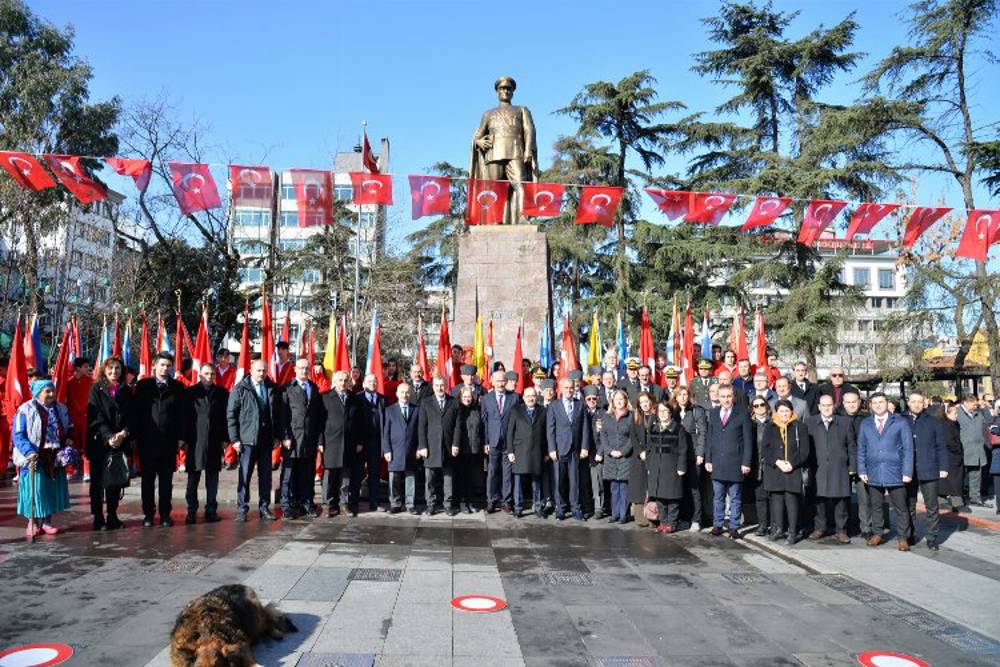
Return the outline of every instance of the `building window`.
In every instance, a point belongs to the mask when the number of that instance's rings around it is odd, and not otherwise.
[[[260,268],[244,268],[240,270],[240,278],[242,283],[258,283],[262,281],[263,275],[263,270]]]
[[[858,287],[864,290],[867,290],[871,288],[870,279],[870,272],[868,268],[855,268],[853,271],[853,284]]]
[[[290,184],[282,184],[281,189],[281,195],[282,199],[289,199],[293,200],[296,198],[295,189],[294,185]]]
[[[891,290],[895,289],[895,272],[890,269],[879,269],[878,276],[879,289],[884,290]]]
[[[270,226],[271,215],[269,211],[261,210],[235,210],[235,224],[243,226]]]
[[[353,187],[350,185],[335,185],[335,196],[337,200],[346,201],[350,201],[353,196]]]
[[[283,211],[280,215],[280,225],[283,227],[294,227],[298,226],[298,211]]]
[[[314,269],[305,269],[302,274],[302,282],[307,283],[317,283],[322,281],[322,275],[320,270]]]
[[[299,251],[304,249],[306,244],[306,239],[284,239],[279,241],[279,249],[284,252],[293,251]]]

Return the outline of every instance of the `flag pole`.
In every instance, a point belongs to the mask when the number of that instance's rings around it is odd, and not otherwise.
[[[361,238],[361,204],[358,204],[356,232],[355,273],[355,280],[353,300],[352,329],[352,356],[357,363],[357,345],[358,333],[357,328],[358,316],[358,295],[360,287],[360,260]],[[363,132],[362,141],[362,168],[364,168],[364,161],[363,157],[364,153],[363,143],[366,136],[366,130],[367,122],[363,120],[362,125]]]

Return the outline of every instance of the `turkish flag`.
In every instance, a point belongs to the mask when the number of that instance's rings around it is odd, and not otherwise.
[[[151,178],[152,170],[150,161],[143,159],[128,159],[117,157],[110,157],[105,160],[116,173],[121,176],[131,176],[140,192],[145,192]]]
[[[295,191],[298,214],[298,227],[304,227],[331,224],[333,220],[333,208],[332,199],[333,185],[331,172],[326,170],[293,169],[289,170]]]
[[[522,184],[524,196],[522,215],[529,217],[555,217],[560,214],[565,190],[565,186],[559,184],[530,182]]]
[[[743,231],[762,226],[770,225],[785,211],[792,200],[790,197],[782,197],[758,196],[748,216],[741,229]]]
[[[956,257],[963,257],[986,263],[990,245],[1000,240],[1000,210],[989,210],[977,209],[970,212],[960,243],[955,253]]]
[[[699,223],[717,225],[735,201],[737,195],[717,192],[697,192],[692,195],[689,211],[684,217],[684,221],[691,223]]]
[[[952,210],[951,208],[918,207],[915,208],[908,221],[904,231],[904,235],[902,243],[905,247],[912,247],[924,232],[943,216]]]
[[[359,205],[389,205],[393,204],[391,176],[380,174],[376,171],[372,173],[358,172],[349,172],[352,184],[352,203]]]
[[[221,200],[214,180],[209,169],[209,165],[202,163],[185,163],[169,162],[168,166],[171,172],[173,191],[175,197],[182,212],[187,215],[200,211],[221,207]]]
[[[579,370],[579,365],[577,353],[576,343],[571,331],[569,316],[567,315],[564,320],[564,328],[561,347],[559,380],[566,378],[569,372],[575,370]]]
[[[372,174],[379,174],[380,170],[377,162],[372,152],[370,144],[366,132],[364,132],[363,147],[362,158],[364,167]]]
[[[107,195],[107,189],[104,185],[89,177],[82,169],[79,156],[44,154],[43,158],[57,178],[78,200],[82,204],[87,204],[105,199]]]
[[[850,220],[848,229],[845,239],[852,240],[856,234],[869,234],[872,229],[886,216],[899,208],[899,205],[894,204],[874,203],[862,203],[854,212]]]
[[[449,213],[450,207],[450,178],[441,176],[431,176],[409,175],[409,182],[411,191],[412,219],[417,219],[424,216],[433,215],[445,215]]]
[[[273,198],[273,180],[270,168],[266,166],[253,166],[229,165],[229,179],[233,206],[271,207]]]
[[[44,169],[40,163],[29,153],[0,151],[0,164],[18,184],[27,189],[37,192],[55,185],[55,182]]]
[[[804,215],[797,242],[811,247],[820,235],[846,205],[845,201],[829,200],[814,200],[809,203]]]
[[[583,186],[576,212],[575,224],[584,224],[595,223],[610,227],[625,191],[624,187],[610,186]]]
[[[644,190],[654,201],[659,209],[672,221],[687,214],[689,210],[691,197],[692,193],[688,191],[682,191],[648,188]]]
[[[481,179],[470,179],[466,213],[466,224],[472,225],[487,224],[499,224],[503,222],[505,206],[507,201],[510,185],[508,181]]]

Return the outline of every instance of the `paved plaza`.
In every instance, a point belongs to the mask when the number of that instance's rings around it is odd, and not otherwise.
[[[36,642],[64,642],[76,651],[69,665],[169,665],[167,646],[174,617],[188,600],[223,583],[245,582],[289,613],[301,631],[280,642],[258,644],[255,653],[261,664],[306,667],[326,665],[531,666],[842,667],[858,665],[857,653],[882,649],[917,656],[935,667],[985,667],[1000,664],[1000,534],[988,528],[986,513],[971,526],[948,517],[941,552],[931,553],[920,544],[906,555],[889,545],[871,550],[856,537],[850,546],[805,543],[789,548],[753,538],[737,542],[703,533],[667,535],[595,521],[518,520],[504,514],[419,517],[366,512],[355,518],[262,522],[184,525],[180,493],[175,500],[175,528],[141,529],[136,487],[129,489],[124,511],[129,526],[121,532],[91,532],[83,483],[70,484],[75,506],[57,522],[69,531],[25,544],[21,519],[13,516],[15,488],[7,481],[0,490],[0,561],[7,602],[0,617],[0,649]],[[477,613],[453,609],[451,599],[472,594],[501,598],[509,607],[496,613]],[[223,473],[223,518],[232,518],[233,473]]]

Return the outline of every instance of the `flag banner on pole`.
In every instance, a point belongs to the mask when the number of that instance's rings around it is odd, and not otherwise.
[[[470,179],[465,220],[468,225],[491,224],[501,224],[504,219],[504,213],[510,186],[508,181],[480,179]]]
[[[851,217],[848,229],[845,238],[852,241],[856,234],[869,234],[874,227],[883,219],[888,215],[900,207],[896,204],[866,203],[862,203],[854,212]]]
[[[561,210],[566,186],[559,184],[527,182],[522,184],[524,194],[522,212],[525,217],[559,217]]]
[[[81,158],[77,156],[65,155],[46,154],[42,156],[49,167],[63,186],[72,193],[79,202],[84,205],[105,199],[107,195],[107,189],[104,185],[89,177],[84,171],[80,163]]]
[[[684,217],[684,222],[718,225],[722,218],[735,202],[736,195],[716,192],[703,193],[699,192],[693,194],[689,211]]]
[[[300,228],[331,224],[333,220],[333,206],[332,202],[333,184],[331,171],[322,170],[300,169],[290,169],[289,173],[294,187],[296,200],[298,224]]]
[[[845,206],[848,202],[832,200],[814,200],[809,203],[804,215],[797,242],[807,246],[812,246],[822,233]]]
[[[757,197],[751,210],[747,218],[741,227],[742,231],[772,224],[779,217],[783,214],[793,199],[789,197],[778,197],[762,196]]]
[[[121,176],[128,176],[132,177],[135,184],[140,193],[144,193],[148,187],[152,174],[151,161],[143,159],[128,159],[117,157],[108,157],[105,160],[115,173]]]
[[[599,224],[609,227],[613,224],[614,217],[624,195],[625,188],[610,186],[584,186],[581,192],[575,219],[575,224]]]
[[[1000,210],[988,210],[976,209],[969,214],[965,228],[955,255],[983,262],[987,262],[989,247],[1000,240]]]
[[[376,159],[372,152],[366,130],[363,134],[363,140],[362,161],[365,169],[370,173],[376,175],[380,173],[380,169]]]
[[[247,206],[271,209],[273,201],[273,178],[270,168],[266,166],[255,166],[229,165],[229,172],[230,187],[233,207]]]
[[[189,215],[197,212],[211,209],[220,208],[222,204],[216,184],[210,172],[209,165],[202,163],[189,163],[169,162],[168,166],[171,172],[173,192],[182,213]]]
[[[349,172],[352,185],[352,203],[359,205],[391,205],[393,201],[391,176],[386,174],[359,172]]]
[[[661,211],[672,221],[687,215],[690,207],[690,202],[692,193],[687,191],[665,190],[652,188],[648,188],[644,190],[650,197]]]
[[[451,179],[447,177],[410,175],[409,180],[411,192],[411,198],[412,220],[431,215],[446,215],[450,209],[450,187]]]
[[[44,169],[39,161],[32,155],[27,153],[2,151],[0,155],[0,165],[18,184],[27,189],[37,192],[54,186],[55,182]]]
[[[905,227],[902,243],[903,247],[912,247],[921,236],[936,222],[953,209],[949,208],[941,208],[919,207],[914,209]]]

